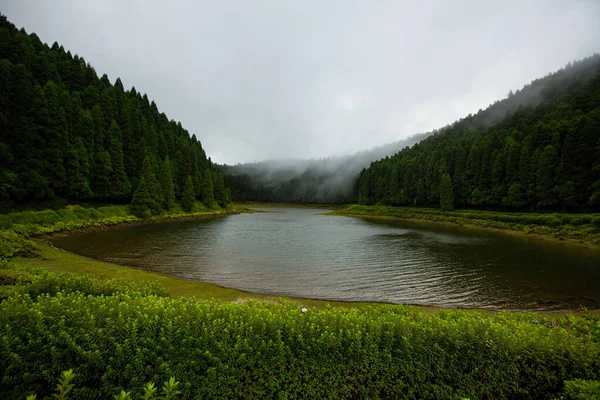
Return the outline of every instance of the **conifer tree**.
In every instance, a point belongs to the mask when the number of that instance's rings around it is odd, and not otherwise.
[[[207,206],[211,206],[215,201],[214,196],[214,190],[211,172],[208,168],[204,173],[203,186],[203,201]]]
[[[152,200],[146,184],[145,178],[142,176],[139,184],[133,196],[130,207],[132,214],[140,218],[148,218],[151,214],[151,210]]]
[[[151,200],[150,204],[150,208],[153,214],[157,215],[161,211],[164,200],[160,184],[157,180],[152,167],[151,163],[150,156],[145,156],[142,167],[141,176],[145,179],[148,192]]]
[[[442,175],[440,186],[440,205],[442,211],[452,211],[454,208],[454,197],[452,183],[450,176],[448,173]]]
[[[109,153],[111,157],[111,168],[110,179],[111,183],[110,190],[110,197],[114,199],[121,199],[128,198],[131,194],[131,186],[128,178],[125,172],[122,147],[121,132],[115,121],[113,119],[108,131],[109,149]]]
[[[182,194],[181,205],[183,210],[187,212],[191,212],[194,210],[195,206],[194,188],[191,176],[188,176],[183,189]]]
[[[169,210],[174,206],[176,201],[175,197],[175,193],[173,181],[173,173],[172,164],[168,155],[162,165],[160,177],[160,183],[162,191],[163,197],[163,201],[162,206],[165,210]]]
[[[228,200],[227,192],[224,183],[222,175],[219,173],[213,173],[212,174],[214,182],[214,196],[217,203],[222,207],[226,207],[229,201]]]

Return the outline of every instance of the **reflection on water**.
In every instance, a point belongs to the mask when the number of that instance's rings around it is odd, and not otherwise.
[[[447,226],[359,219],[316,214],[324,210],[284,208],[277,213],[244,214],[211,220],[176,222],[124,227],[116,230],[79,234],[53,239],[54,245],[76,253],[110,262],[250,291],[334,300],[371,301],[449,306],[515,309],[574,309],[584,306],[591,309],[600,308],[600,251],[579,248],[491,232]]]

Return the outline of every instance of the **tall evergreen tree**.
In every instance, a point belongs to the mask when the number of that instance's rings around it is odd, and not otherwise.
[[[139,218],[147,218],[152,214],[151,209],[153,201],[148,190],[145,179],[142,175],[142,177],[139,184],[132,198],[131,204],[130,208],[132,213]]]
[[[163,197],[163,201],[162,206],[166,211],[174,207],[176,201],[173,180],[173,171],[172,164],[168,156],[167,156],[162,165],[160,177],[160,183],[162,191]]]
[[[110,197],[118,200],[128,198],[131,194],[131,188],[129,180],[125,172],[121,135],[121,131],[115,121],[113,120],[110,125],[109,129],[107,133],[109,142],[109,153],[111,157],[111,166],[110,179],[111,183],[110,192]]]
[[[151,210],[153,214],[158,214],[162,209],[162,205],[164,200],[160,184],[157,180],[152,167],[151,163],[150,156],[145,156],[142,167],[141,176],[146,182],[147,189],[149,193],[151,201],[149,205]]]
[[[191,176],[187,177],[182,193],[181,205],[183,210],[187,212],[191,212],[194,211],[195,205],[194,189],[192,181]]]
[[[207,206],[211,206],[215,202],[214,193],[214,189],[211,172],[208,168],[204,173],[203,184],[203,201]]]
[[[224,184],[223,176],[219,173],[211,173],[214,178],[214,196],[216,201],[221,207],[225,207],[229,203],[228,194]]]

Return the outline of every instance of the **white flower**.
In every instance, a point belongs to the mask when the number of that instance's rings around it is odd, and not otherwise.
[[[302,313],[304,313],[308,311],[307,308],[303,308],[301,309]]]

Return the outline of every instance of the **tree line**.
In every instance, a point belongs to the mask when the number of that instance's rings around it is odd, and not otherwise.
[[[221,174],[206,155],[199,140],[178,123],[159,111],[157,105],[135,89],[126,90],[118,77],[113,84],[106,75],[98,77],[93,67],[82,58],[67,51],[56,42],[50,47],[42,42],[36,34],[17,29],[5,16],[0,15],[0,202],[6,211],[16,203],[63,198],[73,201],[95,201],[124,203],[134,200],[144,213],[156,213],[174,206],[176,200],[182,200],[184,209],[198,200],[210,205],[217,203],[224,206],[231,200]]]
[[[395,155],[380,160],[363,169],[355,183],[354,190],[356,197],[361,204],[440,206],[447,210],[455,207],[516,209],[523,210],[600,210],[600,54],[568,65],[557,72],[535,81],[518,92],[509,94],[508,98],[454,123],[411,148],[406,148]],[[489,123],[498,114],[505,114],[498,122]],[[529,105],[522,105],[524,100],[535,98]],[[511,108],[512,104],[522,104]]]

